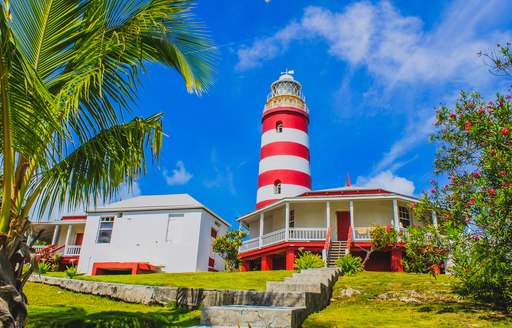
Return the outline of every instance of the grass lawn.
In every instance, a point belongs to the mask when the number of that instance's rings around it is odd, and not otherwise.
[[[439,276],[437,280],[429,275],[421,275],[401,273],[387,273],[365,272],[349,277],[341,277],[336,284],[333,294],[333,300],[329,306],[322,311],[312,315],[304,322],[303,327],[345,327],[467,327],[512,327],[512,318],[508,315],[492,309],[488,306],[468,300],[461,299],[451,291],[455,279],[445,275]],[[349,288],[357,291],[351,296],[345,296]]]
[[[134,304],[111,300],[107,298],[92,295],[80,294],[41,284],[28,282],[24,289],[29,301],[27,328],[104,328],[142,327],[188,327],[199,324],[201,314],[199,310],[187,312],[180,310],[163,307]]]
[[[162,273],[131,275],[113,275],[91,276],[80,276],[74,279],[79,279],[95,281],[123,283],[130,284],[164,286],[189,287],[197,288],[214,289],[249,290],[265,290],[266,286],[266,281],[282,281],[286,276],[291,276],[293,271],[265,271],[243,272],[225,273],[227,272],[204,272],[182,273]],[[66,277],[63,272],[47,273],[48,276],[61,277]]]

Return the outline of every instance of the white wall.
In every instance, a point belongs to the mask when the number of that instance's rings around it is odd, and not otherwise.
[[[211,228],[217,230],[217,237],[220,237],[226,234],[228,228],[226,225],[209,213],[205,211],[202,211],[202,218],[201,225],[200,236],[198,244],[198,249],[197,264],[196,271],[208,271],[209,256],[213,256],[215,260],[214,268],[219,271],[225,271],[225,263],[223,259],[217,254],[212,251],[212,247]]]
[[[121,217],[117,217],[117,213],[94,213],[89,215],[86,226],[79,264],[79,271],[91,274],[94,262],[147,262],[153,265],[161,266],[163,272],[192,272],[198,270],[198,251],[201,223],[201,214],[203,210],[195,209],[193,210],[133,212],[124,213]],[[108,216],[115,216],[110,243],[96,243],[100,218]],[[177,217],[173,218],[169,235],[167,233],[169,218],[170,213],[175,214],[183,214],[183,217]]]

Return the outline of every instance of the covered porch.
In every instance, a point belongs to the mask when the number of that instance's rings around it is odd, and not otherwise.
[[[410,204],[418,201],[414,198],[390,193],[372,197],[351,196],[347,197],[299,197],[284,199],[266,207],[239,218],[240,225],[249,231],[248,239],[244,241],[239,250],[244,271],[256,269],[265,270],[277,269],[275,258],[284,258],[284,266],[277,260],[277,268],[292,270],[295,257],[300,249],[321,253],[326,261],[329,245],[333,242],[341,242],[345,244],[347,254],[353,246],[370,246],[371,240],[370,231],[373,224],[392,227],[403,234],[407,234],[407,227],[413,224],[420,225],[419,221],[410,210]]]
[[[36,253],[45,252],[51,254],[59,254],[62,260],[63,264],[68,264],[72,259],[76,265],[79,259],[83,240],[83,236],[85,228],[86,216],[64,216],[61,220],[57,221],[43,222],[39,222],[33,223],[34,233],[32,238],[39,235],[38,242],[32,247]]]

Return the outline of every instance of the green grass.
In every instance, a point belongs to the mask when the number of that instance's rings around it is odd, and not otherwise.
[[[400,273],[388,273],[364,272],[350,277],[340,277],[334,288],[333,300],[327,308],[310,316],[303,324],[304,328],[337,327],[453,327],[512,327],[512,318],[508,315],[493,309],[486,305],[459,298],[452,290],[455,279],[447,275],[438,276],[437,280],[429,275],[423,275]],[[341,291],[350,288],[357,290],[361,293],[350,297],[341,295]],[[410,302],[404,302],[403,298],[416,299],[418,303]]]
[[[75,293],[51,286],[28,282],[24,289],[29,301],[27,328],[93,328],[154,327],[189,327],[200,323],[200,310],[188,311],[158,306],[151,306],[121,302],[98,296]]]
[[[293,275],[293,271],[256,271],[252,272],[236,272],[232,273],[220,272],[205,272],[183,273],[163,273],[132,275],[114,275],[92,276],[79,276],[74,279],[79,279],[92,281],[111,282],[130,284],[162,286],[189,287],[197,288],[214,289],[247,290],[265,290],[266,286],[266,281],[282,281],[285,277]],[[64,273],[60,272],[46,274],[49,276],[60,277],[65,277]]]

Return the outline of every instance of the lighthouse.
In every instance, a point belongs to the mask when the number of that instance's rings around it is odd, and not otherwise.
[[[293,71],[285,71],[278,80],[272,83],[262,115],[262,132],[260,154],[256,208],[260,208],[282,198],[295,196],[311,190],[310,159],[308,130],[309,118],[309,111],[306,105],[305,98],[302,93],[302,85],[292,77]]]

